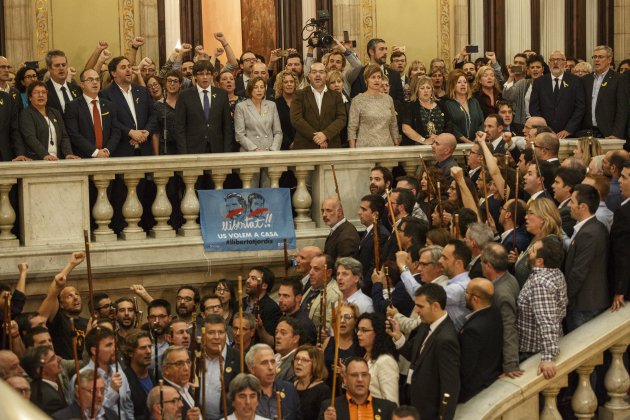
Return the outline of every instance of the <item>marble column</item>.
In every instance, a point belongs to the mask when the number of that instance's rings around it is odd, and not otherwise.
[[[169,52],[177,45],[181,45],[180,34],[180,11],[179,0],[164,0],[165,14],[165,35],[166,55],[168,56]]]
[[[616,0],[614,6],[614,55],[615,63],[618,63],[630,55],[630,0]]]
[[[454,52],[453,57],[456,57],[459,52],[464,46],[468,45],[468,41],[470,34],[468,19],[469,9],[469,5],[467,0],[454,0],[454,33],[453,37],[454,47]]]
[[[549,57],[550,53],[556,50],[564,51],[565,41],[565,3],[562,1],[545,1],[541,3],[541,31],[540,35],[541,41],[540,53],[545,57]]]
[[[35,48],[38,40],[41,39],[43,45],[48,46],[48,16],[42,16],[42,25],[35,28],[35,24],[36,20],[34,19],[36,7],[45,5],[46,1],[4,0],[4,25],[5,45],[6,55],[10,63],[17,69],[17,64],[38,57]]]
[[[506,37],[505,42],[505,50],[506,62],[510,62],[515,54],[531,48],[531,4],[530,0],[522,0],[518,1],[506,1],[505,4]]]
[[[473,54],[471,57],[471,61],[482,56],[485,50],[484,39],[484,30],[485,20],[483,4],[483,0],[470,0],[469,5],[470,20],[469,35],[469,45],[477,45],[479,48],[479,54]]]
[[[595,46],[597,46],[597,29],[598,7],[598,0],[586,0],[586,57],[578,57],[576,58],[584,59],[589,62],[591,62],[590,56],[591,56]]]
[[[156,64],[159,60],[159,46],[158,37],[159,35],[157,15],[158,17],[157,0],[140,0],[139,3],[138,17],[139,21],[138,35],[144,37],[145,41],[144,46],[140,49],[142,57],[149,56]],[[172,47],[167,44],[167,56],[172,49]]]

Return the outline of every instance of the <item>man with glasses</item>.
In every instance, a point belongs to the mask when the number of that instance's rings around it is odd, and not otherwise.
[[[483,162],[483,152],[480,145],[476,141],[469,150],[465,152],[466,156],[466,160],[468,168],[468,176],[472,182],[476,184],[476,183],[479,178],[481,173],[481,169]]]
[[[182,399],[179,395],[178,391],[173,386],[156,386],[150,391],[146,400],[146,405],[149,411],[149,415],[147,418],[155,420],[177,420],[182,419],[183,404]]]
[[[194,88],[183,91],[178,98],[175,111],[177,138],[177,154],[220,153],[233,151],[234,140],[229,103],[226,91],[212,86],[214,68],[210,61],[202,60],[195,63],[193,67],[193,73],[196,83]]]
[[[602,45],[594,47],[593,60],[594,73],[585,75],[582,80],[584,85],[586,104],[582,128],[592,133],[593,137],[608,138],[616,138],[621,139],[625,137],[626,124],[628,119],[628,100],[629,96],[627,79],[610,69],[613,58],[613,51],[609,46]]]
[[[552,132],[542,131],[538,131],[533,142],[532,147],[534,148],[534,152],[538,161],[545,161],[553,165],[553,169],[560,167],[561,162],[559,160],[558,155],[560,144],[558,136]]]
[[[21,362],[27,374],[32,379],[32,392],[31,401],[44,412],[50,415],[68,406],[65,397],[67,390],[62,387],[58,377],[62,370],[59,358],[49,346],[38,346],[27,350],[26,354],[22,358]]]
[[[431,146],[432,152],[436,161],[436,167],[441,170],[445,179],[449,185],[452,180],[451,171],[450,168],[459,166],[453,157],[453,154],[457,145],[457,141],[453,135],[449,133],[439,134]]]
[[[549,61],[550,73],[542,76],[533,82],[529,108],[530,115],[544,117],[550,126],[557,134],[561,140],[577,133],[580,129],[585,109],[584,89],[581,78],[566,71],[567,63],[565,55],[558,50],[551,53]]]
[[[278,304],[274,300],[269,297],[269,292],[273,289],[273,285],[275,281],[275,276],[269,268],[264,266],[258,266],[250,269],[245,285],[245,290],[246,296],[244,302],[245,311],[252,314],[256,320],[256,329],[259,337],[263,337],[266,334],[273,335],[279,321],[281,314]]]
[[[64,115],[64,120],[74,153],[83,158],[109,158],[111,153],[115,152],[120,140],[120,130],[115,124],[117,117],[117,111],[110,101],[98,96],[101,84],[98,72],[92,69],[85,69],[80,73],[81,87],[84,93],[67,104]]]
[[[83,418],[81,411],[81,407],[83,407],[86,418],[95,418],[107,420],[119,420],[117,412],[103,405],[104,397],[107,387],[100,373],[96,373],[97,377],[96,383],[94,380],[95,371],[91,368],[80,371],[78,383],[75,388],[74,401],[67,407],[53,414],[52,418],[55,420],[63,420]],[[91,413],[92,402],[93,398],[95,402],[95,413]],[[94,388],[94,382],[97,386]]]
[[[194,396],[194,392],[190,385],[190,372],[192,364],[187,348],[180,346],[170,346],[164,353],[162,360],[162,376],[165,384],[174,387],[182,401],[182,418],[187,418],[187,415],[200,415],[200,410],[195,401]],[[173,400],[174,396],[166,399]]]
[[[111,300],[107,294],[103,292],[94,293],[92,302],[90,302],[90,309],[91,313],[96,313],[99,319],[106,319],[114,322],[115,314],[115,310],[112,304]]]
[[[205,363],[205,410],[206,418],[213,419],[217,419],[221,418],[224,410],[223,403],[221,399],[221,375],[223,379],[224,390],[227,394],[230,383],[235,376],[240,373],[240,356],[239,351],[227,346],[226,337],[227,336],[225,322],[221,315],[212,314],[206,317],[204,321],[205,331],[205,353],[206,357],[203,363]],[[227,407],[228,412],[231,411],[231,407]]]
[[[346,375],[346,382],[347,387],[345,395],[335,399],[335,404],[331,408],[331,398],[322,402],[320,414],[319,418],[328,420],[360,418],[390,419],[395,408],[396,404],[391,401],[374,397],[369,392],[371,378],[367,362],[363,358],[353,357],[347,362]]]
[[[251,51],[244,51],[241,56],[239,62],[240,67],[242,71],[240,75],[236,78],[235,85],[235,95],[246,97],[245,92],[247,84],[250,78],[252,78],[252,70],[254,65],[258,60],[255,54]]]
[[[176,310],[179,320],[184,321],[190,324],[192,321],[200,301],[200,295],[198,289],[190,285],[183,285],[177,290],[176,301]]]

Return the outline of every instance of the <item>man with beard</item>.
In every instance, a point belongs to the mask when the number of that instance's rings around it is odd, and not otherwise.
[[[91,361],[80,370],[80,372],[97,369],[102,376],[106,384],[103,402],[103,406],[117,413],[119,401],[120,401],[120,407],[121,419],[126,420],[134,420],[134,407],[131,398],[131,393],[128,381],[120,366],[116,366],[115,355],[115,345],[114,332],[108,328],[102,327],[97,327],[89,331],[85,338],[85,346]],[[71,389],[74,389],[76,378],[76,374],[71,381]]]
[[[369,178],[370,184],[369,186],[370,194],[375,195],[379,195],[386,199],[386,190],[392,188],[393,176],[390,170],[386,168],[380,166],[376,166],[371,169]]]
[[[269,341],[268,337],[274,334],[278,322],[281,316],[281,313],[277,303],[269,297],[269,293],[273,288],[275,276],[269,268],[262,266],[258,266],[251,269],[247,278],[245,288],[246,295],[244,305],[246,312],[253,314],[256,321],[256,329],[259,339],[263,341]]]
[[[308,316],[307,311],[301,309],[301,304],[303,295],[302,290],[302,285],[298,278],[289,278],[287,279],[282,279],[280,285],[278,292],[278,304],[281,312],[287,317],[292,318],[299,322],[303,331],[302,340],[306,343],[315,345],[316,339],[316,330],[314,325]]]
[[[243,343],[244,353],[246,353],[253,344],[256,344],[255,335],[256,331],[255,326],[255,321],[252,315],[243,313],[242,326],[241,325],[241,320],[239,316],[234,316],[231,321],[232,323],[231,327],[233,331],[233,338],[232,347],[240,351],[240,334],[243,334]]]
[[[115,311],[112,302],[107,293],[101,292],[97,292],[93,294],[93,298],[89,305],[90,313],[97,313],[98,319],[102,320],[105,319],[110,321],[113,323],[115,320]]]
[[[462,66],[462,70],[470,86],[471,84],[471,87],[473,83],[476,75],[476,68],[474,63],[469,61],[465,62],[464,62]]]
[[[129,386],[131,391],[131,398],[134,408],[134,413],[135,419],[140,420],[148,419],[145,403],[147,395],[154,386],[152,372],[148,369],[151,363],[152,345],[150,335],[145,331],[136,331],[128,336],[126,341],[127,349],[128,367],[123,370],[129,382]]]
[[[404,103],[404,96],[400,74],[386,66],[388,48],[386,43],[383,39],[376,38],[369,40],[367,46],[367,51],[369,58],[369,63],[366,65],[377,65],[382,69],[385,76],[389,79],[390,91],[390,95],[393,99]],[[366,66],[359,69],[352,83],[351,94],[353,98],[359,94],[367,90],[367,85],[363,74]]]
[[[62,371],[59,357],[54,352],[50,346],[39,346],[28,350],[25,356],[21,359],[21,363],[26,373],[32,380],[31,387],[32,391],[31,398],[32,402],[49,415],[66,407],[65,392],[58,380],[58,376]]]
[[[360,240],[358,233],[354,225],[345,218],[341,203],[337,197],[327,197],[321,205],[321,213],[324,224],[331,229],[330,233],[325,242],[324,253],[331,256],[334,261],[340,257],[354,256],[358,248]]]
[[[114,306],[116,313],[117,332],[119,339],[127,337],[131,330],[136,327],[137,316],[134,303],[132,299],[127,297],[121,297],[114,302]]]
[[[163,299],[153,299],[148,306],[148,314],[147,319],[150,333],[152,337],[153,343],[157,348],[157,359],[156,361],[155,348],[154,350],[150,367],[154,369],[160,365],[159,361],[162,359],[162,355],[169,346],[167,339],[166,341],[167,329],[172,319],[171,314],[171,306],[169,302]]]
[[[148,418],[156,420],[182,420],[183,403],[176,389],[173,387],[164,385],[166,386],[157,386],[149,392],[146,402],[149,411]]]
[[[176,309],[179,320],[186,322],[190,324],[197,309],[197,306],[200,301],[200,293],[195,287],[188,285],[183,285],[177,290],[176,305]]]
[[[71,286],[66,286],[67,277],[75,267],[82,263],[86,256],[81,252],[74,252],[69,259],[67,264],[55,277],[51,283],[46,297],[38,309],[38,313],[47,319],[47,325],[53,340],[54,347],[58,355],[65,359],[73,359],[72,339],[73,335],[71,320],[74,319],[74,327],[83,333],[87,327],[88,320],[80,316],[82,309],[82,302],[81,297],[77,289]],[[83,349],[79,347],[78,351],[80,355]]]

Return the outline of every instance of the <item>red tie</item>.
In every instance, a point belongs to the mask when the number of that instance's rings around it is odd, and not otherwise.
[[[93,108],[93,121],[94,131],[96,142],[96,149],[103,149],[103,135],[101,122],[100,113],[97,105],[99,100],[92,100]]]

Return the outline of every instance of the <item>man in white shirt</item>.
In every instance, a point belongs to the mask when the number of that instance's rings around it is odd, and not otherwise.
[[[338,258],[335,264],[336,275],[337,283],[342,294],[344,301],[355,304],[359,307],[360,313],[370,312],[374,312],[372,300],[361,291],[360,286],[360,282],[362,274],[362,266],[360,262],[353,258],[347,257]]]
[[[67,82],[68,74],[68,65],[67,58],[64,52],[59,50],[51,50],[46,55],[45,60],[50,76],[50,80],[45,83],[48,90],[48,100],[46,105],[54,108],[63,113],[67,105],[75,98],[81,95],[81,90],[78,86],[71,82]]]

